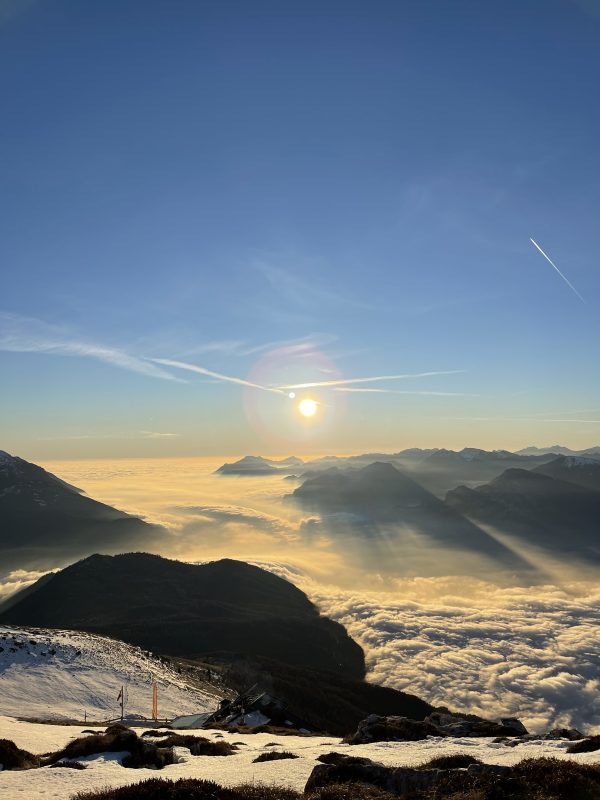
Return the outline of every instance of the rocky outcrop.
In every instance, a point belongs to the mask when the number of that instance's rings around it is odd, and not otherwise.
[[[425,739],[429,736],[438,736],[443,735],[438,727],[427,720],[419,721],[400,716],[380,716],[372,714],[360,722],[355,733],[346,740],[349,744],[361,744],[382,741],[416,741]]]
[[[567,753],[573,754],[576,753],[581,753],[594,752],[600,750],[600,735],[594,735],[576,742],[571,745],[567,748]]]
[[[400,796],[413,792],[426,790],[437,784],[450,773],[458,770],[399,767],[388,767],[365,758],[348,757],[338,754],[330,754],[329,763],[321,763],[314,767],[305,787],[305,793],[308,794],[323,787],[335,784],[359,783],[371,785]],[[485,773],[503,775],[512,771],[509,767],[481,764],[473,764],[459,771],[469,777],[474,777]]]
[[[361,744],[380,741],[416,741],[425,739],[430,736],[439,737],[503,737],[526,736],[528,733],[525,727],[517,718],[504,718],[497,722],[487,720],[471,715],[463,717],[447,712],[434,712],[421,721],[398,716],[383,716],[371,715],[360,722],[356,732],[345,740],[351,744]]]

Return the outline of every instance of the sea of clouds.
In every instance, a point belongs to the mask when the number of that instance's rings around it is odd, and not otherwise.
[[[571,582],[562,585],[506,586],[460,576],[399,579],[393,592],[356,592],[318,584],[296,568],[280,564],[262,564],[304,589],[323,614],[342,623],[365,650],[369,680],[418,695],[435,705],[495,718],[502,716],[518,716],[532,732],[543,732],[555,727],[577,727],[586,732],[600,730],[600,587],[596,581]]]
[[[314,597],[323,613],[341,622],[366,650],[371,680],[414,693],[435,704],[490,716],[519,716],[533,732],[571,725],[586,730],[599,725],[600,713],[600,588],[597,584],[573,584],[569,586],[500,587],[487,583],[431,578],[405,582],[393,596],[314,592]]]
[[[222,480],[212,474],[218,464],[198,465],[192,460],[177,460],[170,464],[141,460],[112,464],[101,462],[72,464],[54,471],[97,498],[167,526],[171,532],[154,551],[182,560],[203,561],[226,556],[252,561],[279,574],[303,589],[326,615],[341,622],[365,650],[370,679],[420,696],[434,704],[494,717],[518,715],[533,732],[557,726],[575,726],[587,730],[600,728],[600,585],[595,575],[546,560],[541,564],[537,583],[496,579],[477,564],[467,564],[466,555],[431,549],[418,538],[413,542],[404,538],[401,547],[393,540],[357,542],[355,537],[328,532],[281,499],[291,489],[278,478]],[[0,575],[0,598],[34,581],[40,574],[31,568]],[[402,577],[401,565],[411,568],[411,575]],[[462,574],[456,578],[455,568],[464,560]],[[437,570],[425,578],[422,567]]]

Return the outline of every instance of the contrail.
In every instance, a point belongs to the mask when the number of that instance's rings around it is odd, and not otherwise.
[[[267,386],[259,384],[243,379],[218,373],[199,366],[183,362],[168,359],[150,358],[148,360],[158,364],[189,371],[217,379],[221,381],[228,382],[261,390],[284,395],[286,393],[280,388]]]
[[[289,390],[313,388],[331,388],[347,386],[348,384],[365,383],[377,381],[406,379],[463,373],[464,370],[433,371],[427,372],[390,375],[311,382],[276,386],[268,386],[249,381],[244,379],[219,373],[200,366],[175,360],[158,358],[149,358],[148,361],[159,364],[192,372],[214,378],[218,380],[287,396]],[[372,389],[369,391],[386,391]]]
[[[586,302],[582,296],[556,265],[533,238],[530,237],[530,240],[537,249],[546,259],[556,271],[565,282],[584,304],[586,304]]]
[[[345,393],[373,393],[382,394],[405,395],[431,396],[450,397],[478,397],[481,395],[469,393],[436,391],[399,390],[376,388],[361,388],[341,386],[342,387],[334,387],[333,391]]]
[[[463,373],[465,370],[448,370],[446,371],[435,371],[407,374],[385,375],[379,376],[343,379],[315,382],[310,382],[278,386],[277,388],[281,390],[289,390],[310,388],[344,386],[350,384],[376,382],[390,380],[396,380],[446,375]]]

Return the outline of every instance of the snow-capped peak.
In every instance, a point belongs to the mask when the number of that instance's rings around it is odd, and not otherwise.
[[[600,467],[600,458],[589,456],[566,456],[563,463],[566,468],[571,468],[585,466],[593,466]]]

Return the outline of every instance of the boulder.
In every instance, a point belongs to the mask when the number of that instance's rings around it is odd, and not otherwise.
[[[567,748],[566,752],[570,754],[577,753],[581,753],[594,752],[600,750],[600,735],[595,735],[573,743]]]
[[[542,738],[548,740],[566,739],[570,741],[575,741],[584,739],[585,735],[575,728],[555,728],[545,734]]]
[[[425,721],[438,727],[442,735],[457,737],[485,737],[518,736],[528,735],[527,729],[517,718],[503,718],[498,722],[490,721],[474,715],[462,715],[445,712],[434,712],[427,717]]]
[[[414,792],[428,790],[450,773],[463,775],[474,780],[485,772],[495,775],[503,775],[511,772],[511,768],[497,765],[472,764],[466,769],[439,769],[400,767],[388,767],[368,759],[346,757],[339,754],[330,754],[329,763],[321,763],[314,767],[305,787],[305,795],[329,785],[356,783],[367,784],[401,796]]]
[[[506,728],[515,731],[515,735],[527,735],[528,731],[520,720],[511,717],[509,718],[500,718],[500,724]]]
[[[427,721],[419,721],[399,716],[385,716],[371,715],[360,722],[355,733],[347,739],[348,743],[355,745],[380,741],[416,741],[425,739],[429,736],[445,736],[441,729]]]

